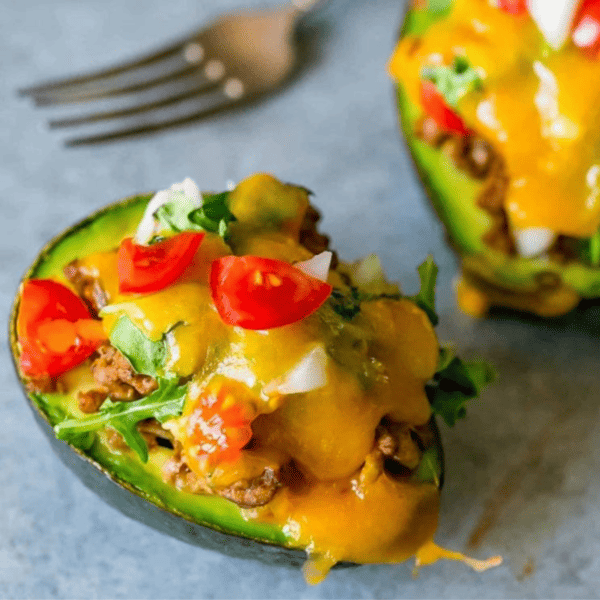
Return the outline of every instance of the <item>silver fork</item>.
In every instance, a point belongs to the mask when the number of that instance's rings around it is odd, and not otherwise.
[[[90,113],[49,121],[50,128],[70,127],[121,119],[120,126],[105,132],[66,140],[67,147],[104,142],[149,133],[194,122],[257,99],[278,89],[293,75],[300,62],[296,34],[309,15],[324,7],[328,0],[294,0],[288,4],[274,8],[228,14],[184,39],[137,59],[104,69],[68,78],[50,81],[19,90],[19,94],[31,98],[37,106],[46,106],[94,101],[111,102],[115,99],[134,98],[135,102]]]

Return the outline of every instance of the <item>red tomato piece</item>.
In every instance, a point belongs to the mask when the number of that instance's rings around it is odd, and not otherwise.
[[[572,39],[574,44],[583,50],[592,57],[596,58],[600,52],[600,0],[584,0],[575,20],[575,25],[572,32]]]
[[[193,407],[189,413],[187,430],[190,443],[198,449],[195,458],[200,461],[207,460],[209,464],[213,465],[223,462],[233,462],[239,457],[241,449],[249,442],[252,437],[251,423],[253,416],[246,405],[236,403],[234,397],[224,386],[216,389],[206,389],[195,402]]]
[[[100,321],[93,320],[89,311],[83,300],[67,287],[60,283],[47,279],[32,279],[25,283],[22,291],[17,322],[18,341],[21,347],[20,366],[24,374],[32,377],[45,375],[55,377],[78,365],[91,355],[105,338]]]
[[[160,290],[168,286],[178,279],[193,259],[205,235],[204,233],[183,232],[157,243],[148,246],[135,244],[132,238],[125,238],[118,249],[117,266],[120,293],[148,293]]]
[[[443,96],[432,81],[421,80],[420,95],[421,104],[426,114],[432,118],[442,130],[451,133],[455,133],[461,135],[468,135],[469,131],[461,117],[447,104]]]
[[[498,0],[498,8],[510,14],[515,15],[521,15],[527,12],[526,0]]]
[[[213,300],[221,317],[225,323],[255,330],[269,329],[290,324],[305,318],[319,308],[331,294],[332,286],[306,274],[292,265],[283,261],[255,256],[227,256],[215,260],[212,264],[210,281]]]

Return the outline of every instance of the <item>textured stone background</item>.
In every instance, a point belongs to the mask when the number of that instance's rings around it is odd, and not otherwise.
[[[498,384],[470,407],[468,420],[442,432],[447,452],[447,482],[443,496],[438,542],[483,557],[499,553],[506,558],[504,566],[479,576],[460,564],[438,563],[412,579],[410,565],[370,566],[335,572],[319,587],[307,588],[299,572],[228,558],[172,540],[122,516],[89,491],[55,458],[25,405],[12,369],[6,343],[1,344],[0,417],[0,598],[468,598],[597,597],[600,589],[599,439],[598,310],[593,307],[554,324],[527,322],[509,315],[478,323],[457,312],[452,291],[457,262],[444,244],[442,230],[429,210],[398,135],[391,86],[384,69],[403,9],[401,0],[340,1],[316,45],[316,60],[303,76],[282,93],[250,110],[151,138],[77,150],[63,149],[60,134],[47,131],[45,120],[66,111],[37,111],[14,94],[17,88],[44,78],[97,66],[137,53],[156,42],[176,37],[224,10],[251,3],[237,0],[0,0],[0,131],[0,199],[4,233],[0,237],[0,303],[5,319],[20,277],[44,242],[72,223],[110,201],[135,192],[163,188],[190,175],[205,189],[222,189],[228,180],[238,180],[259,169],[310,187],[325,215],[323,226],[342,255],[351,259],[371,251],[378,252],[389,275],[411,292],[417,287],[416,267],[429,251],[434,253],[442,272],[439,284],[440,338],[453,340],[465,356],[482,356],[495,362],[501,375]],[[468,549],[468,541],[486,511],[494,521],[476,549]]]

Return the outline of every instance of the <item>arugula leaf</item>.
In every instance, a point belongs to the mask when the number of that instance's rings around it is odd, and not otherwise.
[[[184,231],[208,231],[217,233],[225,239],[228,235],[228,224],[236,219],[229,210],[228,205],[229,191],[217,194],[204,196],[202,206],[199,208],[182,193],[176,200],[161,205],[155,213],[155,217],[160,225],[159,231],[169,230],[178,233]]]
[[[112,427],[122,435],[126,444],[135,451],[144,464],[148,459],[148,447],[143,437],[137,429],[137,422],[150,418],[155,418],[162,423],[167,420],[181,415],[187,392],[187,385],[178,386],[178,377],[159,378],[159,388],[148,396],[137,401],[125,402],[114,402],[109,399],[104,401],[98,413],[87,415],[81,418],[67,419],[57,424],[54,428],[55,433],[58,438],[77,446],[84,434],[106,427]]]
[[[481,89],[482,85],[482,79],[475,69],[471,67],[466,57],[462,56],[456,56],[451,66],[441,65],[423,67],[421,74],[422,78],[433,82],[448,104],[452,107],[456,108],[459,101],[468,93],[472,91]]]
[[[430,254],[425,261],[418,267],[418,271],[421,284],[420,291],[414,296],[408,298],[412,300],[425,312],[434,326],[437,325],[439,320],[435,310],[435,286],[438,272],[438,268]]]
[[[466,362],[459,359],[450,348],[441,348],[438,369],[431,383],[426,386],[426,391],[434,412],[440,415],[449,426],[453,426],[458,419],[463,418],[466,414],[466,409],[464,405],[468,400],[478,396],[483,388],[494,380],[495,376],[494,372],[490,365],[482,361],[474,361]]]
[[[156,376],[163,372],[167,351],[164,340],[154,342],[147,338],[139,328],[135,326],[127,315],[123,315],[117,322],[110,332],[109,337],[111,344],[117,348],[129,361],[136,372],[152,376]]]

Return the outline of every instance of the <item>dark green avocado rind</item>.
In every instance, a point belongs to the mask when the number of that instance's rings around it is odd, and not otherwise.
[[[483,184],[467,175],[456,167],[450,158],[440,150],[432,147],[415,136],[415,126],[423,110],[409,98],[402,83],[397,83],[397,96],[401,127],[418,173],[437,213],[444,225],[451,245],[466,259],[470,268],[475,267],[478,274],[496,285],[514,290],[531,291],[538,287],[537,276],[541,273],[554,273],[586,299],[600,297],[600,269],[573,262],[562,265],[543,257],[528,258],[508,256],[490,248],[482,241],[482,237],[492,223],[487,213],[477,206],[476,202]],[[400,35],[421,35],[436,21],[445,15],[446,11],[433,13],[425,9],[408,9]]]
[[[28,393],[25,380],[20,381],[36,419],[61,461],[77,474],[84,484],[121,512],[158,530],[192,544],[220,551],[235,557],[254,558],[270,563],[294,566],[301,565],[306,557],[304,549],[294,548],[294,541],[285,535],[281,527],[245,519],[236,505],[220,497],[184,493],[165,483],[152,459],[146,464],[141,463],[133,452],[115,453],[102,444],[102,432],[91,435],[91,444],[83,449],[72,446],[54,436],[53,426],[65,418],[78,416],[73,398],[59,393]],[[123,237],[134,233],[152,193],[130,197],[106,207],[65,231],[47,244],[22,279],[61,277],[64,265],[79,257],[115,248]],[[435,446],[428,455],[435,461],[436,479],[440,488],[443,480],[443,452],[436,423],[432,420],[431,425],[435,438]],[[19,373],[16,325],[19,303],[17,294],[11,313],[10,324],[10,342],[15,369]]]

